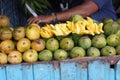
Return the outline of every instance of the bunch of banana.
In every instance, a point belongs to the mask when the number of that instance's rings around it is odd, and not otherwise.
[[[45,10],[47,10],[51,8],[51,4],[47,1],[49,0],[21,0],[22,5],[24,6],[24,10],[26,14],[30,14],[26,7],[25,8],[25,3],[26,3],[38,14],[44,14]]]
[[[72,33],[81,34],[88,34],[89,32],[90,31],[86,30],[86,22],[85,22],[81,20],[80,20],[75,23],[68,21],[67,22],[67,26],[71,31]]]
[[[40,33],[41,37],[45,38],[49,38],[53,36],[52,27],[49,25],[47,24],[40,29]]]
[[[104,23],[98,23],[100,24],[94,23],[94,22],[92,18],[88,17],[87,18],[87,19],[77,21],[76,23],[69,21],[67,21],[67,26],[71,31],[72,33],[81,34],[91,34],[92,35],[99,34],[105,32],[102,30],[103,24]]]
[[[66,36],[70,34],[72,32],[67,28],[66,23],[62,23],[60,24],[55,24],[55,26],[51,24],[52,28],[52,32],[57,36]]]
[[[60,36],[66,36],[70,34],[70,33],[83,34],[89,34],[93,35],[102,33],[105,31],[102,30],[103,24],[104,23],[99,23],[99,24],[94,22],[92,18],[88,17],[87,18],[87,19],[77,21],[76,23],[70,21],[66,21],[66,23],[62,23],[53,25],[54,24],[48,24],[44,26],[40,29],[40,33],[43,38],[49,38],[53,36],[53,35]]]
[[[66,36],[70,34],[72,32],[67,28],[66,23],[61,23],[63,24],[57,24],[53,25],[53,24],[48,25],[48,24],[44,26],[40,29],[40,33],[43,38],[49,38],[53,36],[53,35],[60,36]]]

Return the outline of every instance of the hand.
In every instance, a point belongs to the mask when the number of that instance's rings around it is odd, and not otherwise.
[[[31,17],[27,20],[28,22],[28,24],[37,23],[37,24],[42,23],[51,23],[49,22],[53,21],[53,16],[49,15],[46,16],[42,15],[41,17],[41,15],[37,17]]]

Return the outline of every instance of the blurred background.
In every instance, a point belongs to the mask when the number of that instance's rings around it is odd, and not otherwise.
[[[5,15],[9,17],[11,22],[11,27],[15,27],[20,25],[23,26],[27,25],[27,20],[28,16],[25,14],[23,5],[21,4],[20,0],[0,0],[0,13],[1,15]],[[119,19],[120,15],[120,0],[113,0],[113,4],[115,8],[116,13]]]

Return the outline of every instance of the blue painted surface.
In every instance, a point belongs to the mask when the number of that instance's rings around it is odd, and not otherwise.
[[[54,76],[53,74],[54,77],[50,80],[61,80],[60,77],[60,68],[57,68],[60,66],[55,67],[54,65]]]
[[[6,75],[5,66],[0,66],[0,80],[6,80]]]
[[[76,63],[74,62],[62,62],[60,63],[61,73],[60,71],[61,75],[61,80],[77,80],[76,75],[77,75],[76,71],[77,67],[76,69]]]
[[[109,79],[109,75],[110,71],[109,73],[109,67],[110,67],[108,63],[106,61],[105,63],[98,61],[94,61],[90,63],[89,62],[88,69],[88,77],[89,79],[87,80],[111,80]]]
[[[115,80],[115,70],[114,69],[110,69],[110,73],[109,77],[111,78],[108,79],[112,80]]]
[[[23,80],[22,77],[22,68],[21,64],[17,64],[19,65],[7,65],[6,68],[6,74],[7,80]]]
[[[116,66],[115,70],[116,74],[115,72],[116,80],[120,80],[120,61],[119,61]]]
[[[54,71],[53,70],[53,65],[52,65],[48,63],[49,64],[45,63],[47,64],[37,64],[33,65],[34,70],[33,68],[34,78],[34,80],[52,80],[52,75]]]
[[[88,75],[87,74],[88,70],[87,69],[87,65],[85,64],[88,64],[83,62],[82,64],[77,63],[76,69],[77,67],[76,71],[77,77],[76,75],[77,79],[78,80],[88,80]]]
[[[23,79],[21,80],[34,80],[33,73],[33,68],[32,64],[27,64],[29,65],[23,64],[22,67],[22,75]]]
[[[27,64],[20,64],[10,65],[0,66],[0,80],[120,80],[120,61],[114,65],[116,66],[114,67],[110,68],[110,64],[109,62],[105,62],[98,60],[93,61],[88,63],[84,62],[83,63],[79,63],[72,61],[74,62],[61,62],[56,64],[50,63],[43,63]]]

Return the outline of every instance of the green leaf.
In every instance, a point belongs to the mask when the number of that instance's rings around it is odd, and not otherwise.
[[[78,41],[81,36],[80,34],[72,33],[71,36],[72,34],[72,38],[75,44],[76,47],[78,45]]]

